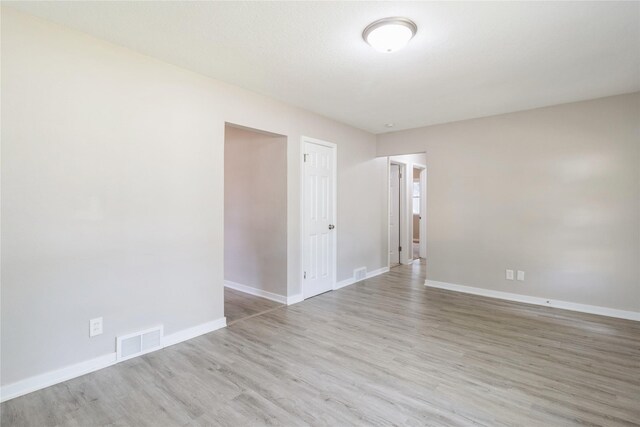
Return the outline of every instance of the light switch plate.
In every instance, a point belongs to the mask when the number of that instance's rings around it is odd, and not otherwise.
[[[517,273],[517,280],[520,281],[524,281],[525,279],[525,272],[520,270],[518,270]]]
[[[514,270],[511,270],[507,269],[506,272],[506,280],[514,280]]]
[[[93,337],[99,335],[103,333],[103,319],[104,318],[100,317],[99,318],[95,318],[90,320],[90,337]]]

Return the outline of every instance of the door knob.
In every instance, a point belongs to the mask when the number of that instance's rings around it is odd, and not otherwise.
[[[335,227],[335,225],[331,224],[328,226],[329,230],[333,230]]]

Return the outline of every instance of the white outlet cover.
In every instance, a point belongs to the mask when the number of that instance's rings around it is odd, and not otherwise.
[[[90,319],[90,337],[93,337],[99,335],[103,333],[103,319],[104,318],[100,317],[98,318]]]
[[[511,270],[507,269],[506,272],[506,280],[514,280],[514,270]]]
[[[520,270],[518,270],[517,273],[517,280],[520,281],[524,281],[525,279],[525,272]]]

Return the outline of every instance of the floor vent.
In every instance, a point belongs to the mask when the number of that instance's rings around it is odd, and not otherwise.
[[[163,325],[123,336],[117,337],[117,359],[120,361],[128,359],[148,353],[162,348]]]
[[[354,270],[354,278],[356,282],[359,281],[363,280],[366,278],[366,274],[367,272],[366,267],[362,267]]]

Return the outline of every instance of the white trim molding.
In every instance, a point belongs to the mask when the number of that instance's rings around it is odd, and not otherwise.
[[[336,283],[333,288],[333,290],[337,290],[342,288],[353,284],[357,282],[356,281],[353,277],[346,279]]]
[[[226,280],[224,282],[224,286],[235,290],[249,294],[267,299],[283,304],[287,305],[291,305],[295,304],[304,300],[303,295],[299,294],[291,296],[285,296],[278,294],[273,293],[249,286]]]
[[[17,397],[51,386],[107,367],[117,363],[116,356],[116,352],[114,352],[69,366],[51,371],[9,384],[5,385],[0,388],[0,401],[4,402]]]
[[[334,286],[333,290],[337,290],[342,288],[353,284],[363,280],[369,279],[378,275],[383,274],[389,271],[389,267],[384,267],[379,269],[368,272],[367,273],[364,279],[360,280],[359,281],[352,277],[339,282]]]
[[[430,280],[425,280],[425,286],[470,294],[505,300],[525,303],[556,308],[573,311],[599,315],[630,320],[640,321],[640,312],[628,311],[599,306],[590,305],[550,299],[486,289]]]
[[[260,289],[250,286],[227,280],[224,280],[224,286],[228,288],[232,289],[252,295],[260,297],[284,304],[287,304],[287,297],[283,295],[277,294]]]
[[[4,385],[0,388],[0,402],[4,402],[23,395],[87,374],[94,372],[113,365],[122,361],[117,359],[117,354],[114,352],[88,360],[24,379],[10,384]],[[226,318],[223,318],[208,322],[167,335],[162,338],[162,345],[158,350],[196,337],[216,330],[226,326]]]
[[[302,292],[301,294],[294,295],[286,298],[286,305],[292,305],[303,301],[304,299]]]
[[[178,331],[174,333],[164,336],[162,343],[163,348],[177,344],[191,339],[217,330],[226,327],[226,317],[218,319]]]

